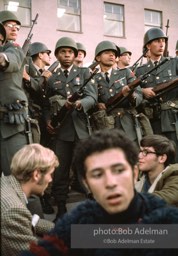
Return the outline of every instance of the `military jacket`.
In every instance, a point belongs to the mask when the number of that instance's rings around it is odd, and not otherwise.
[[[98,102],[101,103],[107,103],[107,102],[111,97],[120,92],[125,85],[130,85],[128,84],[135,80],[135,78],[132,72],[127,68],[119,70],[112,69],[109,84],[108,83],[100,72],[96,76],[96,80],[98,87]],[[115,119],[115,127],[116,127],[122,130],[127,134],[128,134],[129,138],[134,141],[137,140],[137,136],[135,128],[135,123],[132,111],[134,109],[135,111],[135,106],[140,104],[142,101],[142,92],[140,86],[138,86],[135,90],[135,101],[133,106],[128,96],[121,104],[119,104],[116,108],[112,109],[114,110],[110,113],[113,114]]]
[[[18,46],[9,42],[8,41],[5,45],[0,47],[0,52],[3,52],[7,57],[9,61],[9,63],[8,67],[4,70],[0,70],[0,105],[3,106],[6,104],[12,104],[16,102],[17,100],[26,102],[28,101],[25,93],[22,86],[22,75],[25,62],[25,56],[21,48]],[[1,135],[3,138],[7,138],[15,134],[24,130],[24,125],[20,124],[12,124],[10,125],[3,122],[1,122]]]
[[[82,106],[82,110],[78,110],[74,109],[67,117],[63,123],[59,128],[57,136],[61,139],[67,141],[74,141],[77,133],[78,139],[84,139],[89,136],[87,112],[90,108],[94,107],[97,101],[97,92],[96,83],[93,77],[86,85],[83,90],[83,94],[80,99]],[[49,78],[48,82],[47,97],[49,98],[55,95],[59,95],[66,99],[74,93],[77,92],[84,83],[90,76],[90,72],[88,68],[81,68],[74,65],[70,71],[69,76],[66,78],[61,68],[57,69],[55,73]],[[49,119],[49,113],[46,113],[46,119]]]
[[[170,81],[178,77],[178,58],[170,58],[170,60],[169,60],[162,65],[157,69],[151,73],[150,73],[146,79],[142,81],[141,87],[146,88],[153,87],[158,84]],[[169,91],[161,96],[161,114],[160,112],[161,128],[162,132],[168,132],[175,131],[175,124],[176,120],[175,119],[177,115],[173,110],[172,108],[166,108],[166,104],[170,102],[171,101],[178,101],[178,87],[174,88],[174,89]],[[143,66],[137,68],[136,75],[137,77],[144,74],[153,68],[153,65],[151,61],[147,62],[149,63],[143,65]],[[159,99],[152,99],[150,103],[154,105],[154,102],[156,105],[159,101]],[[162,56],[161,61],[162,61],[166,58]]]

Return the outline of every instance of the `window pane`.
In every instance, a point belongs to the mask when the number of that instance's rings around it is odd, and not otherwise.
[[[31,26],[31,0],[15,0],[11,1],[9,0],[5,0],[5,10],[8,10],[14,12],[14,13],[18,18],[23,26]]]
[[[58,29],[63,30],[69,31],[80,32],[80,0],[59,0],[57,1],[58,7],[57,11],[58,23]]]
[[[104,33],[107,35],[123,37],[124,35],[124,9],[122,5],[120,5],[104,3],[104,11],[105,9],[104,18]]]
[[[145,10],[145,25],[148,26],[152,26],[161,27],[161,12],[153,11],[149,10]]]
[[[61,30],[73,31],[78,32],[80,31],[80,18],[77,16],[66,14],[65,14],[61,17],[63,18],[58,19],[58,28]]]

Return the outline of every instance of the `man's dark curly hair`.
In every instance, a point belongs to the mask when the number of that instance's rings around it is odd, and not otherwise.
[[[124,152],[126,159],[133,169],[133,167],[137,164],[138,160],[138,149],[136,145],[123,133],[121,133],[118,129],[114,129],[110,130],[104,129],[106,130],[102,130],[94,132],[89,138],[78,143],[78,144],[75,149],[73,157],[72,167],[73,171],[77,173],[80,178],[85,178],[86,174],[86,170],[84,164],[85,161],[87,157],[97,152],[101,152],[106,150],[109,149],[115,148],[119,148]]]

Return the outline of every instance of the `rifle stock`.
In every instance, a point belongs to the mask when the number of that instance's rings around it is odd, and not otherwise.
[[[53,127],[57,126],[58,122],[61,126],[61,124],[67,115],[67,114],[71,112],[72,111],[68,109],[65,104],[64,104],[58,112],[56,116],[54,116],[51,122],[51,123]],[[80,88],[80,89],[73,94],[69,99],[68,97],[68,101],[71,103],[74,103],[76,101],[80,98],[81,98],[81,97],[83,93],[83,89],[85,86],[93,77],[98,71],[98,70],[96,67],[95,69],[88,79],[84,82],[84,83]],[[73,112],[73,109],[72,110]]]
[[[170,90],[175,88],[178,84],[178,78],[177,78],[173,80],[171,80],[168,82],[161,83],[155,86],[152,90],[155,92],[156,96],[157,97],[162,96],[160,95],[164,94]]]

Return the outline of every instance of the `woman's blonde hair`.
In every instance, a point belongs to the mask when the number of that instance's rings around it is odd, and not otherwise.
[[[47,173],[50,168],[56,168],[59,164],[58,158],[57,157],[51,149],[41,146],[43,145],[37,144],[28,144],[30,145],[26,145],[18,151],[16,153],[13,157],[10,168],[11,168],[11,172],[19,181],[24,182],[28,181],[31,177],[33,172],[37,169],[41,171],[43,174]]]

